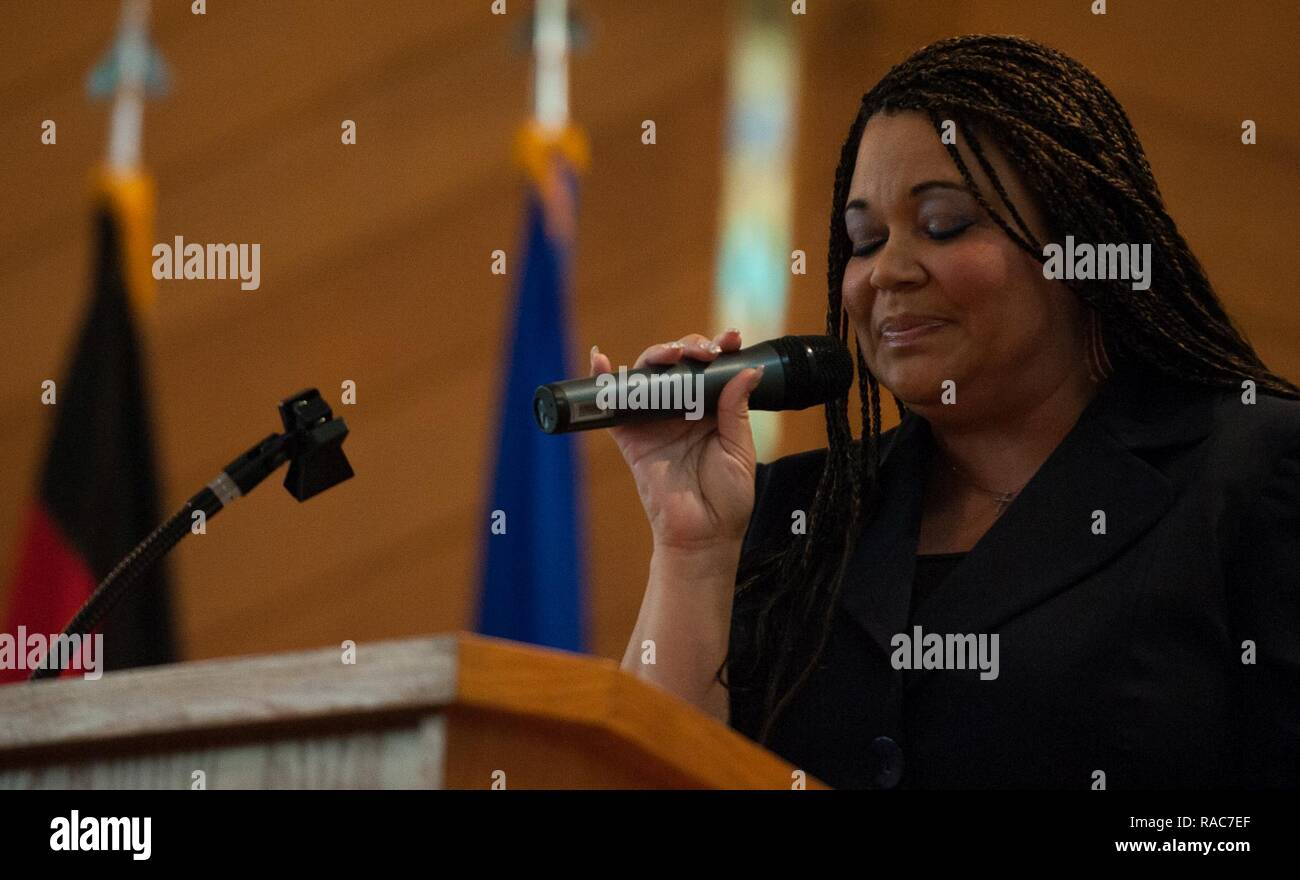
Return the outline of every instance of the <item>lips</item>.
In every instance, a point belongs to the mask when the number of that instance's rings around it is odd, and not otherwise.
[[[941,329],[949,323],[944,319],[926,315],[904,314],[887,317],[879,324],[879,331],[882,344],[893,347],[908,345],[918,339]]]

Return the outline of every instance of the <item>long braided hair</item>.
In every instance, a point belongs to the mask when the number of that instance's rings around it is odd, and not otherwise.
[[[1106,359],[1204,386],[1239,387],[1243,379],[1254,380],[1259,390],[1300,399],[1300,388],[1269,371],[1227,315],[1205,273],[1169,215],[1135,131],[1115,96],[1089,69],[1060,52],[1025,39],[1007,36],[969,35],[935,42],[893,67],[863,99],[843,147],[835,177],[829,236],[827,333],[847,342],[850,322],[842,307],[842,280],[852,247],[842,217],[864,126],[874,114],[916,110],[929,116],[939,138],[945,120],[952,120],[1017,228],[992,209],[954,143],[944,145],[979,204],[1016,244],[1043,261],[1043,248],[1009,199],[975,132],[989,133],[1039,201],[1054,241],[1067,232],[1084,242],[1151,242],[1153,287],[1141,293],[1122,280],[1066,282],[1102,322]],[[853,439],[845,397],[825,404],[828,452],[803,535],[793,535],[779,547],[754,548],[741,560],[736,603],[753,599],[757,609],[751,668],[771,661],[764,681],[759,741],[769,745],[775,723],[816,667],[827,644],[857,532],[879,505],[881,390],[858,347],[856,353],[864,438]],[[716,677],[732,667],[734,651],[730,649]]]

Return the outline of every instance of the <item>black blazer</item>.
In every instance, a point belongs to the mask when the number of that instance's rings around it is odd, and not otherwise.
[[[1261,394],[1251,406],[1239,394],[1120,372],[1107,381],[1069,433],[1008,508],[933,594],[913,609],[911,600],[925,467],[933,446],[928,423],[912,412],[882,439],[882,505],[861,534],[823,660],[775,728],[771,749],[833,787],[1090,788],[1103,778],[1107,788],[1300,786],[1300,402]],[[758,466],[756,505],[745,541],[745,552],[789,539],[794,509],[809,510],[826,454],[820,449]],[[937,634],[999,634],[999,676],[982,681],[977,670],[898,671],[890,662],[892,637],[916,627]],[[731,673],[731,725],[756,740],[765,663],[748,680]],[[753,657],[753,601],[737,599],[730,630],[733,655],[742,666]],[[1093,534],[1096,510],[1105,511],[1106,533]],[[1254,644],[1254,663],[1243,662],[1246,641]]]

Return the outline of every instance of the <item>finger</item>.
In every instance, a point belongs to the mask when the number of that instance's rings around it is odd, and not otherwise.
[[[660,365],[677,363],[685,356],[696,360],[711,361],[722,353],[721,346],[702,334],[691,333],[676,341],[653,346],[645,350],[634,365],[634,369],[647,365]]]
[[[711,361],[721,353],[721,348],[704,334],[691,333],[676,341],[652,347],[645,352],[634,367],[638,367],[644,364],[670,364],[679,362],[684,357],[705,361]]]
[[[741,346],[741,335],[739,330],[732,328],[719,334],[714,338],[713,342],[718,345],[722,352],[729,352],[738,350]]]
[[[644,350],[634,363],[633,369],[638,369],[648,364],[653,365],[673,364],[678,362],[683,355],[685,348],[681,342],[673,342],[657,344]]]
[[[600,352],[597,345],[593,345],[590,352],[590,376],[595,376],[601,373],[607,373],[612,372],[612,367],[607,356]]]
[[[751,464],[756,458],[749,418],[749,396],[761,379],[763,370],[762,366],[743,370],[725,385],[719,397],[717,411],[717,428],[724,450],[732,456]]]
[[[685,347],[685,355],[698,360],[711,361],[723,352],[717,341],[697,333],[685,335],[679,340]]]

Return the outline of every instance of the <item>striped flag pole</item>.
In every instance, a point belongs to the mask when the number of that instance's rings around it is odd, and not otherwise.
[[[37,492],[26,513],[8,605],[0,616],[0,656],[10,646],[11,654],[0,661],[0,682],[22,681],[46,652],[30,646],[51,643],[114,565],[159,523],[160,502],[142,345],[137,329],[140,315],[149,312],[153,287],[150,259],[154,197],[152,180],[139,168],[143,97],[161,90],[165,76],[159,56],[147,43],[148,0],[125,0],[118,35],[104,61],[89,76],[87,86],[92,96],[113,98],[107,159],[91,176],[95,236],[90,299],[68,370],[43,401],[53,409],[53,425]],[[92,672],[169,662],[176,654],[165,570],[155,567],[95,637],[88,637],[63,674]]]
[[[476,629],[479,633],[576,651],[587,650],[586,567],[583,492],[576,437],[544,435],[532,417],[532,397],[537,386],[571,371],[567,291],[576,220],[577,178],[589,162],[585,136],[569,121],[567,91],[568,20],[565,0],[539,0],[534,26],[535,80],[535,117],[519,131],[515,156],[526,172],[530,186],[524,261],[514,292],[513,323],[488,516],[484,524],[485,542]]]

